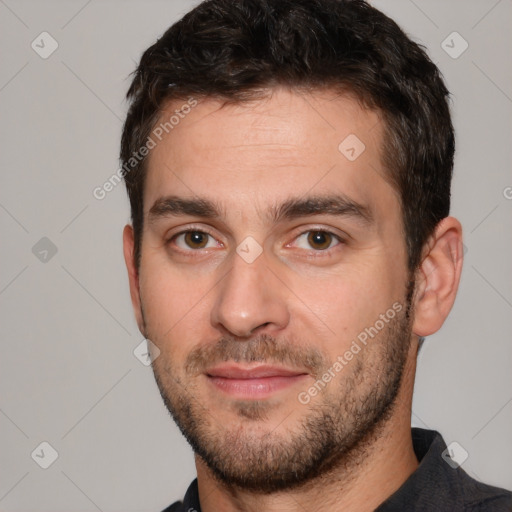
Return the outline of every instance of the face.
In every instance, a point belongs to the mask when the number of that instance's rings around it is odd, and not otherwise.
[[[213,99],[199,101],[150,152],[144,196],[144,224],[140,266],[134,301],[141,331],[160,350],[152,365],[164,402],[201,461],[219,478],[230,484],[265,492],[299,485],[325,471],[364,445],[392,415],[411,339],[406,249],[397,194],[387,181],[381,162],[382,123],[377,113],[363,109],[354,99],[323,91],[308,94],[275,89],[268,98],[240,105],[224,105]],[[168,107],[161,119],[167,120],[182,103]]]

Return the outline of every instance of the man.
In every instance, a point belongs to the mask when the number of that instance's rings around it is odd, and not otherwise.
[[[132,224],[124,229],[124,246],[134,310],[140,330],[149,341],[155,376],[164,402],[195,453],[197,476],[182,502],[171,505],[167,511],[271,511],[512,510],[512,493],[476,482],[460,468],[443,460],[444,442],[438,433],[409,427],[416,361],[420,341],[440,328],[454,303],[462,266],[462,228],[449,213],[454,137],[447,100],[449,95],[437,69],[418,45],[409,40],[393,21],[361,0],[209,0],[196,7],[144,53],[127,96],[131,103],[122,138],[121,157],[132,210]]]

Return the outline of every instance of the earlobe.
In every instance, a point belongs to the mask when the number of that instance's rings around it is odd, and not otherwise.
[[[125,262],[128,274],[131,299],[134,312],[139,329],[143,334],[143,324],[141,308],[139,282],[139,273],[134,256],[134,233],[131,225],[126,225],[123,231],[123,249]]]
[[[447,217],[439,223],[427,246],[426,253],[417,274],[415,300],[415,314],[413,328],[413,333],[421,337],[433,334],[442,326],[454,303],[459,284],[463,260],[462,227],[458,220],[452,217]]]

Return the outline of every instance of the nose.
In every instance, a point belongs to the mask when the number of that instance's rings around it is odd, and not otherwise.
[[[216,295],[211,313],[211,320],[213,327],[222,332],[238,337],[245,338],[259,334],[276,332],[286,327],[289,321],[289,312],[286,301],[287,287],[276,277],[277,273],[270,268],[263,253],[256,260],[249,263],[235,253],[232,258],[231,268],[216,288]]]

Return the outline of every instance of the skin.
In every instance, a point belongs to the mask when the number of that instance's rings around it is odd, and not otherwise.
[[[304,354],[318,354],[321,362],[315,369],[324,371],[349,349],[354,338],[396,303],[405,304],[409,275],[398,194],[388,182],[380,159],[384,126],[378,113],[362,108],[354,98],[325,91],[306,93],[276,88],[268,98],[241,105],[223,105],[215,99],[204,99],[150,152],[144,195],[144,223],[140,269],[133,261],[133,229],[124,227],[124,249],[134,311],[141,332],[161,351],[152,364],[158,382],[178,410],[190,402],[205,419],[204,431],[213,439],[242,439],[232,450],[257,450],[258,443],[275,441],[278,447],[298,433],[305,418],[314,413],[315,404],[336,404],[348,397],[365,397],[369,390],[382,387],[383,355],[391,342],[389,329],[383,329],[308,405],[299,402],[297,393],[309,389],[319,376],[312,370],[295,383],[254,404],[255,400],[236,400],[210,384],[200,363],[190,367],[191,354],[221,355],[238,356],[247,368],[261,363],[244,361],[244,349],[268,337],[297,358],[287,365],[296,369]],[[222,481],[199,454],[195,456],[202,511],[373,510],[399,487],[418,466],[411,440],[410,419],[418,340],[439,330],[454,303],[462,266],[462,229],[456,218],[444,218],[425,247],[421,266],[414,275],[415,287],[410,322],[399,326],[404,333],[404,367],[392,408],[366,437],[336,458],[337,463],[301,485],[265,493]],[[364,207],[371,216],[371,223],[355,215],[311,214],[301,218],[275,220],[268,215],[290,198],[323,197],[337,193]],[[222,207],[218,217],[206,219],[195,215],[150,215],[150,210],[159,199],[169,196],[213,200]],[[356,134],[366,149],[352,162],[337,149],[349,134]],[[235,251],[250,235],[263,251],[250,264]],[[205,248],[187,245],[192,239],[177,235],[188,229],[210,233]],[[310,231],[328,231],[339,237],[327,238],[327,250],[311,244]],[[181,103],[169,104],[161,118],[168,118]],[[229,342],[225,351],[217,351],[221,338]],[[237,452],[232,464],[245,459]],[[255,350],[264,362],[266,352]],[[179,405],[177,395],[186,397]]]

